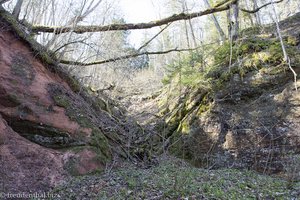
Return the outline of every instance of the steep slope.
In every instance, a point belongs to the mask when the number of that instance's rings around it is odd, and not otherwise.
[[[243,168],[249,168],[265,172],[285,172],[291,169],[300,178],[299,170],[300,134],[299,129],[300,97],[299,90],[295,91],[292,74],[283,60],[282,52],[279,40],[275,35],[276,31],[273,24],[266,27],[244,30],[240,39],[232,46],[227,43],[220,47],[210,49],[212,53],[207,59],[208,63],[203,64],[201,56],[193,54],[180,63],[179,67],[175,66],[175,70],[166,81],[167,85],[164,93],[161,97],[161,114],[164,118],[166,124],[159,129],[164,131],[168,142],[169,150],[176,155],[189,160],[195,165],[210,168],[226,167]],[[300,70],[300,13],[280,23],[286,48],[291,60],[291,65],[298,74]],[[176,72],[176,67],[181,70]],[[297,86],[300,84],[298,79]]]
[[[13,19],[7,12],[1,10],[0,23],[0,126],[0,175],[0,192],[23,192],[46,191],[72,175],[81,175],[103,170],[114,154],[126,157],[128,152],[123,150],[123,142],[128,135],[133,135],[142,132],[141,128],[132,120],[124,115],[121,110],[106,97],[96,99],[80,86],[76,80],[69,76],[62,66],[58,66],[45,49],[34,41],[26,32],[26,28]]]

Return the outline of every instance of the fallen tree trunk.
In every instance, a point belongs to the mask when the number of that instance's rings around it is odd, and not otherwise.
[[[33,26],[32,25],[31,30],[36,33],[43,32],[59,34],[70,32],[74,32],[75,33],[80,34],[88,32],[96,32],[115,31],[128,30],[147,29],[160,26],[171,23],[171,22],[183,20],[190,20],[190,19],[211,14],[214,13],[224,11],[229,9],[229,5],[236,3],[239,0],[230,0],[225,4],[220,7],[214,7],[203,11],[191,13],[189,14],[185,13],[175,14],[169,17],[159,20],[153,21],[146,23],[138,23],[118,24],[114,24],[102,26],[97,26],[93,25],[89,26],[72,26],[62,27],[40,26]]]
[[[79,34],[90,32],[98,32],[113,31],[134,30],[143,29],[147,29],[164,25],[168,24],[172,22],[183,20],[188,20],[202,16],[224,11],[229,9],[230,5],[236,4],[240,0],[225,0],[218,4],[213,7],[203,11],[191,13],[185,13],[175,14],[169,17],[159,20],[152,21],[147,23],[136,23],[118,24],[114,24],[102,26],[93,25],[83,26],[74,26],[56,27],[50,26],[36,25],[31,27],[32,32],[36,33],[43,32],[48,33],[61,34],[65,33],[72,32]],[[256,13],[261,9],[271,4],[272,3],[267,3],[259,7],[254,10],[249,10],[240,8],[241,11],[248,13]],[[279,0],[273,3],[279,3],[284,0]]]

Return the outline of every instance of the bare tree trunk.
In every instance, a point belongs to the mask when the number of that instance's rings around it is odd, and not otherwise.
[[[189,40],[189,35],[187,21],[183,21],[185,22],[185,31],[187,43],[187,47],[190,48],[190,40],[189,42],[190,38]]]
[[[195,35],[191,20],[190,18],[188,21],[190,28],[191,33],[193,41],[193,47],[197,47],[197,44]],[[187,11],[188,9],[187,8],[187,4],[185,0],[184,2],[184,5],[186,9]]]
[[[191,19],[211,14],[228,10],[230,6],[233,10],[233,15],[234,19],[232,21],[234,26],[232,26],[234,30],[232,31],[235,37],[237,37],[239,29],[239,23],[238,19],[239,13],[239,9],[244,12],[250,13],[254,13],[267,6],[272,3],[267,3],[261,6],[254,10],[250,10],[239,8],[238,4],[238,0],[227,0],[226,3],[220,3],[214,7],[209,9],[204,10],[199,12],[175,14],[171,16],[158,20],[153,21],[146,23],[139,23],[117,24],[113,24],[101,26],[97,25],[79,26],[69,26],[57,27],[45,26],[33,25],[31,30],[36,33],[41,32],[60,34],[70,32],[80,34],[88,32],[96,32],[115,31],[132,30],[143,29],[147,29],[164,25],[168,24],[172,22],[183,20],[191,20]],[[279,0],[273,3],[278,3],[284,0]],[[221,6],[218,5],[221,4]]]
[[[219,34],[220,38],[220,41],[224,42],[226,39],[226,38],[225,34],[220,25],[215,15],[213,14],[211,14],[211,17]],[[204,2],[206,5],[209,10],[211,7],[208,1],[209,0],[204,0]]]
[[[259,12],[256,12],[255,15],[255,17],[257,25],[259,25],[260,27],[261,23],[261,20]],[[253,8],[255,11],[258,7],[257,0],[253,0]]]
[[[21,11],[22,3],[23,5],[23,0],[18,0],[13,10],[12,15],[17,19],[18,19]]]
[[[230,6],[230,8],[227,12],[228,28],[228,36],[230,40],[230,41],[234,41],[238,38],[239,28],[239,18],[238,20],[239,14],[239,12],[238,1]],[[232,10],[232,14],[231,12]]]
[[[192,24],[191,20],[189,20],[189,24],[191,31],[192,36],[194,45],[193,47],[197,47],[197,43],[195,34]]]
[[[195,51],[199,49],[200,48],[186,49],[182,49],[174,48],[176,49],[171,49],[164,51],[160,51],[150,52],[146,51],[133,54],[112,58],[105,60],[98,61],[87,63],[80,62],[67,60],[60,60],[59,62],[63,64],[75,65],[86,66],[98,65],[116,61],[125,59],[132,58],[144,55],[161,55],[166,54],[172,52],[186,52]]]
[[[232,28],[231,13],[231,10],[230,9],[226,11],[227,20],[228,28],[228,34],[227,32],[229,40],[231,40],[231,34],[232,36],[231,32]]]
[[[233,21],[232,25],[233,23],[232,30],[232,39],[233,41],[237,39],[238,38],[239,28],[239,13],[238,2],[236,2],[236,3],[232,5],[233,14],[232,18],[233,16],[233,20],[232,23]]]
[[[251,27],[255,26],[254,25],[254,21],[252,15],[249,13],[245,13],[249,20],[251,24]],[[250,0],[246,0],[245,2],[247,9],[251,10],[250,9],[251,5]]]

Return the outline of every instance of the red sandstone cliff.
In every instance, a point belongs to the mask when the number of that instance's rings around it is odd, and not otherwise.
[[[63,181],[69,176],[85,174],[104,169],[105,164],[111,159],[112,152],[111,145],[106,136],[113,138],[119,134],[126,135],[127,130],[117,123],[111,113],[106,112],[103,107],[103,102],[90,99],[87,93],[82,90],[76,81],[66,75],[63,70],[52,61],[46,60],[48,55],[44,55],[41,47],[26,41],[26,33],[20,29],[14,20],[8,14],[1,10],[0,25],[0,145],[0,192],[14,192],[45,191]]]

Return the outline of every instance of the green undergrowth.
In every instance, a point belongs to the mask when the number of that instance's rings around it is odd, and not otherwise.
[[[144,169],[131,167],[126,167],[116,171],[111,172],[108,176],[88,177],[73,180],[65,185],[58,188],[52,192],[60,194],[63,199],[77,197],[86,193],[90,195],[90,198],[97,199],[292,199],[297,197],[300,185],[297,181],[291,185],[286,181],[282,179],[258,174],[252,171],[242,170],[242,171],[231,169],[209,170],[195,168],[186,164],[181,161],[168,160],[166,161],[161,161],[159,165],[148,169]],[[96,189],[101,184],[101,190],[93,190],[93,194],[89,189],[92,184]],[[74,188],[79,184],[79,189]],[[84,187],[86,191],[82,192]]]
[[[203,60],[203,56],[198,52],[193,52],[191,53],[186,55],[181,59],[171,64],[166,67],[168,74],[162,81],[165,84],[169,84],[175,79],[179,79],[176,81],[180,81],[180,83],[186,86],[195,86],[201,82],[198,82],[204,80],[203,74],[200,69],[202,65]]]
[[[151,170],[143,176],[143,171],[135,171],[133,174],[125,170],[120,172],[120,175],[124,177],[129,189],[136,193],[134,196],[139,196],[143,197],[143,192],[139,192],[137,188],[141,188],[141,191],[151,188],[157,191],[161,191],[161,196],[164,198],[175,199],[173,198],[201,197],[221,199],[236,199],[255,198],[259,196],[262,198],[271,198],[284,199],[288,195],[287,182],[277,179],[265,176],[262,176],[250,171],[240,171],[227,169],[215,171],[210,171],[187,167],[179,167],[170,163],[163,164]]]
[[[238,74],[242,78],[246,76],[248,72],[253,72],[258,73],[271,71],[272,75],[283,73],[287,70],[288,66],[283,60],[283,54],[281,45],[279,41],[274,39],[251,38],[238,41],[237,43],[232,46],[228,43],[226,43],[217,50],[214,56],[214,64],[209,69],[208,67],[205,73],[205,77],[211,80],[212,87],[213,87],[217,90],[221,89],[231,78],[234,74]],[[300,62],[300,57],[298,51],[296,47],[289,44],[285,40],[285,45],[287,53],[292,61],[292,67],[297,66]],[[271,69],[276,68],[276,71]]]
[[[281,65],[283,70],[277,70],[278,74],[287,69],[287,65],[283,62],[283,54],[281,45],[277,38],[266,38],[252,37],[238,40],[233,44],[226,42],[220,46],[214,46],[210,47],[215,50],[212,55],[208,55],[205,59],[200,54],[200,52],[195,52],[188,54],[179,61],[177,61],[167,67],[168,75],[163,80],[164,85],[172,84],[176,84],[188,87],[196,88],[203,87],[217,87],[219,90],[219,86],[230,80],[230,78],[235,74],[239,74],[242,78],[249,72],[253,71],[260,72],[258,70],[272,68]],[[284,42],[287,53],[291,59],[292,66],[297,66],[300,62],[300,57],[296,45],[298,42],[297,38],[293,37],[285,37]]]

